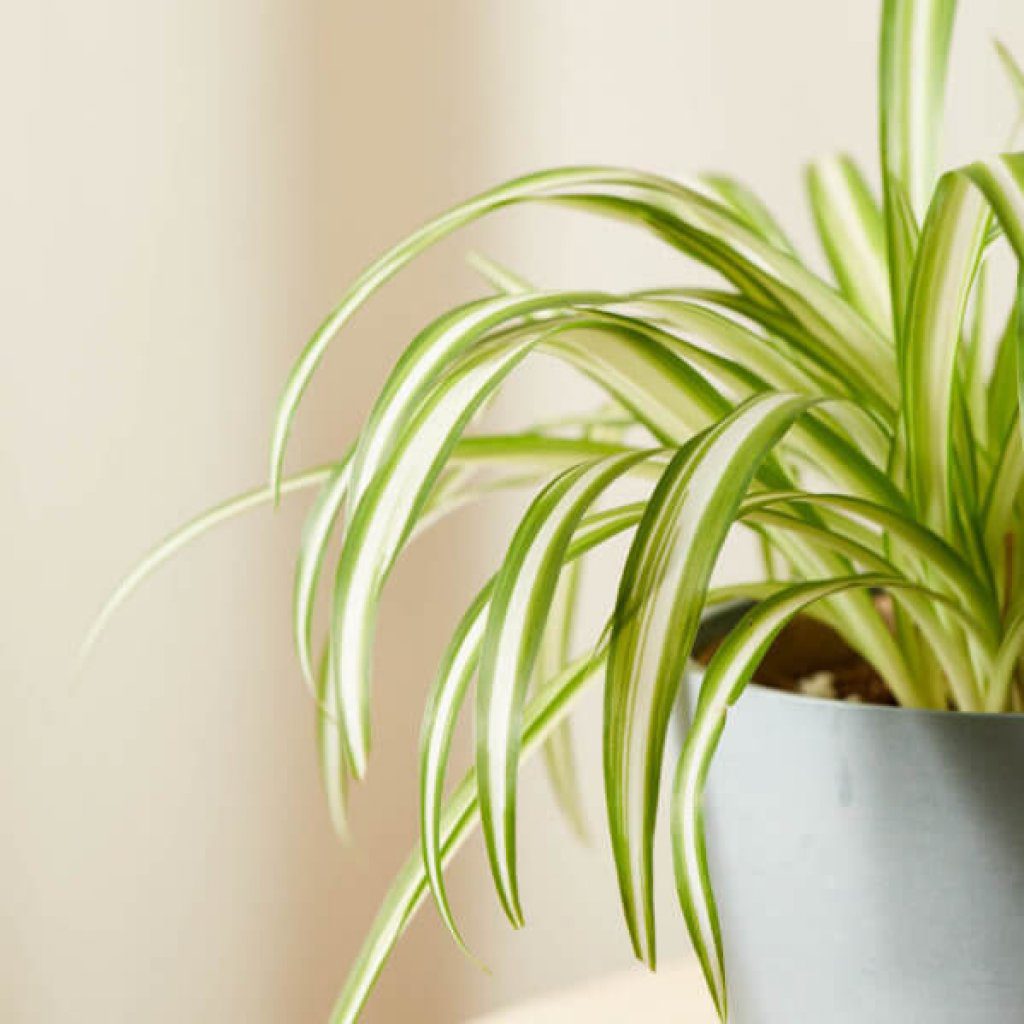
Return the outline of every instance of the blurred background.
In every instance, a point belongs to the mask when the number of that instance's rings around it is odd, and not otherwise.
[[[422,698],[449,629],[497,555],[516,508],[508,504],[457,517],[417,543],[388,588],[376,661],[375,761],[353,804],[354,846],[340,847],[329,827],[317,777],[312,710],[289,647],[290,572],[305,500],[225,526],[154,577],[114,622],[77,680],[74,653],[108,589],[156,538],[198,509],[264,479],[272,408],[292,358],[347,281],[385,246],[463,195],[535,166],[575,162],[625,163],[681,176],[711,168],[743,175],[812,251],[800,170],[811,155],[845,148],[874,170],[876,3],[730,0],[439,0],[435,3],[224,0],[100,0],[3,5],[0,70],[3,122],[0,425],[2,636],[0,640],[0,1019],[6,1022],[322,1021],[390,879],[415,840],[415,752]],[[521,833],[526,932],[510,931],[491,892],[479,844],[471,844],[452,872],[456,910],[488,976],[457,953],[428,905],[385,971],[365,1019],[453,1021],[629,964],[602,821],[597,702],[593,694],[580,719],[580,755],[595,838],[588,848],[573,841],[535,769],[528,770]],[[544,284],[655,285],[682,281],[691,272],[648,240],[551,211],[506,214],[447,243],[376,297],[334,348],[301,413],[289,463],[293,469],[334,457],[353,435],[387,369],[413,333],[447,305],[483,290],[462,257],[477,247]],[[954,57],[946,153],[950,162],[999,149],[1012,120],[1012,98],[989,45],[993,33],[1024,55],[1024,8],[1014,0],[963,3]],[[557,410],[587,391],[541,363],[517,378],[495,415],[510,420]],[[663,864],[662,947],[666,961],[688,955]],[[726,574],[755,572],[753,551],[740,540],[730,548]],[[599,571],[587,579],[596,608],[608,593]]]

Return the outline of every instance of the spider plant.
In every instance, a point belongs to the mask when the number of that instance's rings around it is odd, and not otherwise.
[[[653,844],[659,812],[669,813],[680,907],[720,1016],[727,1017],[725,966],[700,817],[704,781],[728,714],[775,636],[798,613],[820,616],[875,668],[905,707],[994,712],[1023,708],[1024,590],[1015,560],[1022,543],[1022,291],[1007,296],[1005,319],[992,324],[991,261],[1006,248],[1017,267],[1024,256],[1024,153],[1006,153],[937,175],[938,143],[954,0],[886,0],[882,14],[879,87],[880,199],[850,157],[821,159],[807,169],[808,198],[831,275],[824,277],[805,260],[756,194],[732,178],[712,174],[690,184],[618,167],[571,167],[530,174],[486,191],[425,225],[367,268],[304,348],[288,379],[274,423],[269,484],[200,516],[156,548],[112,596],[88,642],[141,579],[197,535],[238,513],[304,489],[317,492],[297,553],[293,628],[300,669],[317,698],[322,773],[333,822],[344,832],[347,788],[367,773],[371,747],[371,651],[381,590],[405,546],[430,523],[468,502],[510,487],[535,490],[501,563],[458,624],[427,698],[421,744],[420,843],[396,878],[334,1009],[335,1022],[354,1020],[411,915],[429,894],[458,942],[462,942],[445,890],[445,865],[479,821],[497,894],[513,926],[524,924],[516,859],[517,777],[524,758],[541,750],[560,802],[577,822],[577,788],[568,715],[586,686],[604,686],[603,769],[607,821],[626,926],[636,957],[655,966]],[[292,420],[324,354],[354,313],[393,276],[435,243],[489,212],[526,203],[558,206],[632,226],[719,275],[719,287],[670,287],[628,292],[539,290],[497,263],[476,256],[490,294],[441,315],[413,339],[387,379],[353,445],[333,463],[289,477],[283,470]],[[608,399],[593,411],[512,433],[484,434],[476,425],[489,401],[521,363],[539,352],[563,362],[602,388]],[[701,616],[709,605],[738,595],[756,601],[709,662],[669,793],[661,792],[667,733]],[[622,535],[630,540],[606,624],[579,650],[572,643],[580,561]],[[711,587],[712,573],[727,536],[736,523],[755,531],[765,550],[768,577],[725,589]],[[454,729],[470,713],[475,721],[475,762],[446,799]],[[342,541],[331,575],[329,627],[317,645],[313,615],[332,539]],[[643,490],[641,500],[613,500],[625,479]],[[1024,76],[1001,48],[1014,87],[1024,96]],[[876,591],[891,593],[892,615],[881,612]]]

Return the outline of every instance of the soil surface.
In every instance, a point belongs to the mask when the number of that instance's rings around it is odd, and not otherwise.
[[[832,629],[818,620],[802,617],[796,619],[782,632],[769,650],[754,676],[757,682],[773,688],[824,698],[887,705],[896,703],[887,685],[877,672]],[[714,644],[699,654],[698,660],[706,664],[718,645]]]

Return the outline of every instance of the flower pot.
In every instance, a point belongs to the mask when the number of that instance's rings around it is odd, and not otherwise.
[[[750,685],[731,712],[709,774],[705,802],[710,864],[723,930],[731,1024],[1006,1024],[1024,1020],[1024,717],[919,711],[815,699]],[[686,685],[691,708],[701,674],[695,668]]]

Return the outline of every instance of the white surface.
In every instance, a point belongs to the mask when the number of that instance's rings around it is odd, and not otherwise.
[[[641,968],[616,973],[581,986],[536,999],[473,1020],[470,1024],[629,1024],[714,1024],[715,1014],[696,964],[670,964],[653,974]]]

